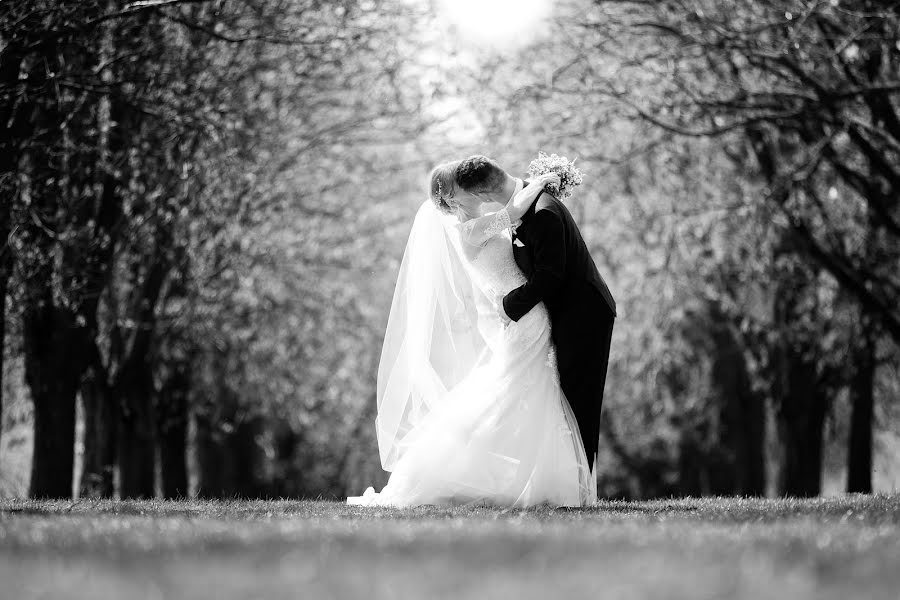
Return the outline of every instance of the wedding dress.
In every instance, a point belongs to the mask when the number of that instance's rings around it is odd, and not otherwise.
[[[372,506],[398,506],[478,504],[505,507],[525,507],[546,503],[556,506],[583,506],[596,501],[596,482],[590,473],[576,422],[559,384],[548,314],[542,303],[517,322],[503,326],[495,300],[526,280],[513,259],[509,218],[505,210],[460,224],[427,202],[420,208],[408,243],[395,294],[379,371],[377,432],[383,468],[392,473],[388,483],[378,494],[370,487],[363,496],[348,498],[348,504]]]

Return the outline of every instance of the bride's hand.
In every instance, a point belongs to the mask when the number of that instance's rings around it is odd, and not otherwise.
[[[554,184],[558,186],[560,182],[559,176],[553,173],[547,173],[536,177],[524,188],[521,191],[514,195],[507,205],[506,209],[511,221],[514,222],[521,218],[528,210],[543,189],[549,184]]]

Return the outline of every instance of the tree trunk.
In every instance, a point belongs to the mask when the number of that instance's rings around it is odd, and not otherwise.
[[[162,487],[163,497],[169,499],[184,498],[188,496],[188,476],[186,463],[187,453],[186,439],[187,435],[186,419],[176,422],[170,422],[161,433],[160,459],[161,463]]]
[[[698,450],[689,433],[682,433],[682,437],[679,443],[678,466],[679,475],[678,480],[678,495],[688,497],[700,497],[705,495],[705,489],[708,485],[708,474],[706,470],[706,456]]]
[[[783,262],[773,293],[774,299],[772,327],[778,339],[770,348],[772,385],[771,391],[776,409],[776,425],[779,447],[778,472],[776,478],[776,489],[779,495],[803,497],[817,496],[821,491],[824,426],[824,420],[830,406],[834,391],[826,382],[827,376],[820,372],[820,340],[814,332],[820,324],[816,321],[818,272],[805,264],[798,258],[797,240],[785,233],[776,250],[774,258]]]
[[[187,368],[178,368],[170,380],[164,387],[160,395],[159,409],[160,419],[160,456],[163,497],[167,499],[182,498],[188,496],[187,451],[187,433],[190,381]]]
[[[85,423],[83,466],[80,489],[80,497],[111,498],[114,494],[114,474],[116,459],[116,423],[118,411],[114,410],[112,395],[102,373],[98,373],[95,368],[82,384],[81,395],[84,407]]]
[[[787,372],[781,374],[787,381],[788,386],[780,400],[780,407],[777,413],[781,457],[778,490],[781,495],[788,496],[809,497],[818,495],[821,491],[823,438],[824,422],[828,405],[827,392],[818,385],[815,365],[804,360],[802,356],[793,355],[789,357],[785,366]]]
[[[81,489],[82,496],[111,498],[115,492],[114,476],[118,456],[118,426],[122,412],[118,396],[113,393],[108,370],[95,342],[91,358],[91,379],[85,382],[82,393],[85,415],[85,450]],[[123,151],[128,114],[123,102],[113,103],[108,93],[99,98],[96,114],[96,126],[99,133],[97,144],[97,176],[102,185],[99,205],[95,207],[97,228],[109,236],[108,244],[93,249],[95,259],[89,272],[95,277],[94,288],[100,290],[111,286],[112,268],[123,204],[119,189],[122,179],[112,163]],[[103,24],[98,57],[100,64],[109,64],[112,60],[114,23]],[[95,335],[100,329],[97,322],[100,295],[98,294],[85,305],[87,319]],[[102,69],[101,80],[111,88],[115,75],[113,67]],[[113,3],[107,2],[107,9],[112,11]]]
[[[155,478],[156,452],[155,435],[156,423],[152,401],[152,376],[148,368],[138,368],[136,372],[124,374],[119,388],[120,392],[121,412],[119,423],[119,440],[118,449],[120,480],[120,498],[143,499],[155,497]]]
[[[139,325],[135,333],[128,353],[116,382],[116,389],[122,409],[119,442],[120,492],[121,498],[150,498],[155,496],[156,434],[158,425],[154,403],[153,359],[153,344],[156,331],[156,312],[158,302],[167,271],[167,264],[158,256],[151,264],[143,282],[137,313],[135,320]]]
[[[238,422],[230,439],[230,457],[233,465],[234,481],[234,495],[241,498],[260,498],[266,496],[266,486],[260,475],[264,458],[258,440],[264,429],[264,420],[260,417],[245,417]]]
[[[851,384],[850,395],[852,407],[849,442],[847,491],[853,493],[872,493],[872,454],[873,432],[874,390],[876,370],[875,345],[870,332],[865,331],[861,345],[855,350],[854,365],[854,373]]]
[[[766,492],[765,441],[765,420],[764,399],[759,394],[752,391],[748,379],[747,386],[739,396],[742,417],[744,418],[742,447],[738,457],[740,476],[736,492],[742,495],[751,496],[764,496]]]
[[[274,497],[302,497],[301,488],[301,479],[296,459],[298,449],[301,445],[301,436],[288,425],[282,422],[276,422],[273,433],[274,443],[273,477],[271,489]],[[347,453],[344,458],[345,462],[351,460],[350,453]],[[359,421],[368,425],[370,420]],[[341,469],[342,474],[346,472],[346,466]]]
[[[730,459],[722,462],[714,480],[722,483],[711,490],[715,494],[760,496],[765,494],[764,422],[763,399],[752,390],[751,379],[743,352],[737,339],[725,322],[725,316],[713,306],[711,315],[715,321],[711,335],[714,350],[711,372],[712,386],[722,403],[720,440],[728,452]]]
[[[200,483],[197,495],[206,498],[258,498],[266,495],[267,491],[265,483],[261,481],[260,470],[263,458],[257,438],[262,431],[264,423],[261,418],[250,417],[246,418],[235,417],[227,418],[224,422],[214,415],[199,415],[197,423],[198,439],[198,460],[200,468]]]
[[[72,497],[75,431],[75,403],[83,368],[79,357],[84,356],[83,333],[76,325],[70,313],[53,306],[49,297],[26,308],[24,319],[24,340],[26,377],[34,404],[34,445],[29,496],[35,498],[65,498]]]
[[[220,424],[218,416],[213,414],[207,409],[195,415],[197,436],[196,441],[197,446],[198,480],[197,496],[201,498],[219,498],[231,496],[233,487],[229,482],[233,479],[228,472],[231,466],[227,460],[225,439],[226,435]]]
[[[776,288],[774,325],[781,337],[773,350],[773,392],[775,399],[777,428],[781,454],[776,487],[780,495],[804,497],[816,496],[821,492],[824,421],[831,400],[830,391],[823,383],[818,368],[816,346],[819,342],[806,331],[797,328],[796,324],[804,319],[808,306],[804,301],[812,293],[810,289],[815,285],[814,273],[796,263]]]

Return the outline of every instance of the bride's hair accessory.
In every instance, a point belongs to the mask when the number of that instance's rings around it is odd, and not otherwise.
[[[432,171],[430,178],[430,196],[432,201],[442,212],[451,213],[453,209],[448,201],[455,195],[457,187],[456,180],[456,172],[460,161],[453,161],[436,166]]]
[[[553,173],[559,176],[561,182],[558,187],[554,184],[547,184],[546,190],[561,200],[568,199],[572,194],[573,188],[581,184],[583,180],[583,174],[575,165],[575,160],[569,161],[565,156],[561,157],[555,153],[548,155],[543,152],[539,152],[538,157],[529,164],[528,172],[531,177],[535,177],[549,173]]]

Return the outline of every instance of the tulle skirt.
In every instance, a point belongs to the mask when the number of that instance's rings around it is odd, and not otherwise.
[[[469,504],[522,508],[546,503],[555,506],[583,506],[596,502],[596,481],[589,471],[577,424],[559,383],[546,312],[540,305],[518,322],[511,324],[495,345],[491,359],[475,369],[434,405],[431,411],[403,438],[401,458],[397,462],[386,486],[377,494],[371,487],[361,496],[348,498],[348,504],[372,506],[464,505]]]

